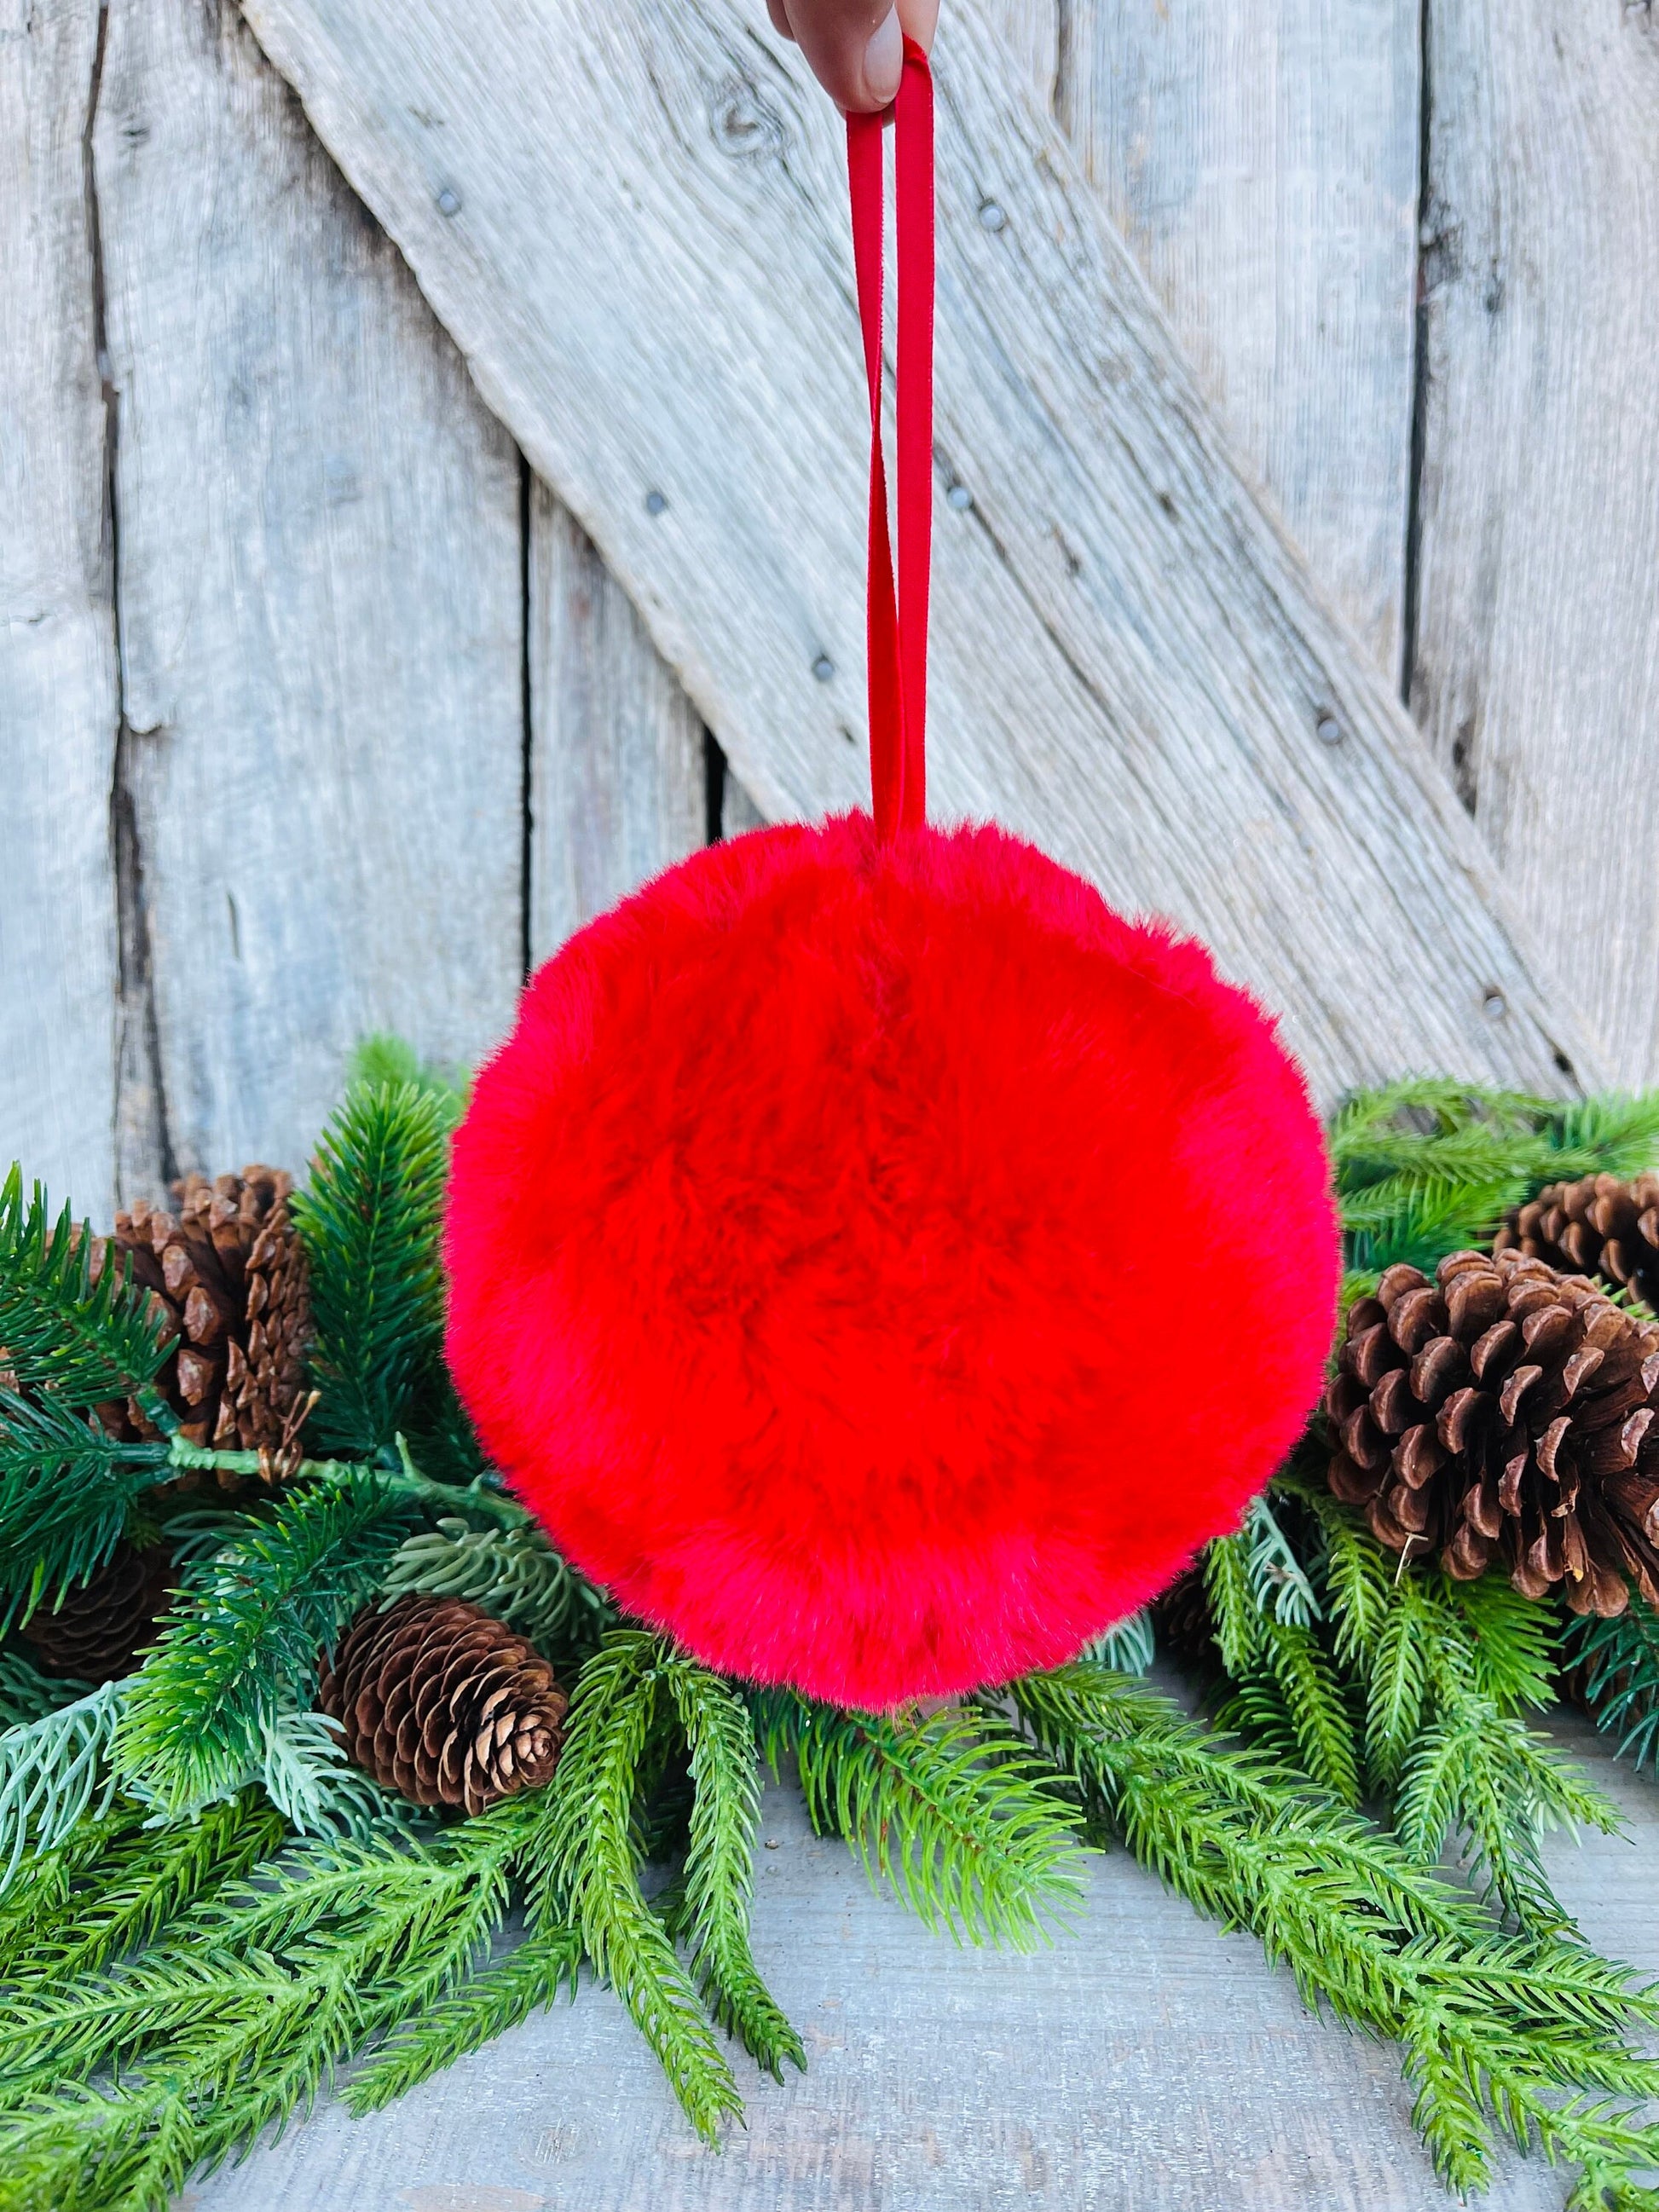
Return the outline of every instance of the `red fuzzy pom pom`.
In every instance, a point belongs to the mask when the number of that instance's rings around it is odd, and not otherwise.
[[[1322,1137],[1298,1073],[1251,1000],[1218,980],[1203,948],[1120,918],[1082,881],[997,830],[909,832],[885,848],[861,816],[755,833],[698,854],[579,933],[533,980],[513,1036],[481,1076],[455,1151],[447,1227],[451,1364],[486,1447],[566,1553],[622,1604],[720,1669],[871,1711],[1050,1666],[1155,1593],[1206,1539],[1231,1527],[1294,1439],[1319,1389],[1334,1318],[1339,1252]],[[1242,1289],[1271,1326],[1242,1328]]]

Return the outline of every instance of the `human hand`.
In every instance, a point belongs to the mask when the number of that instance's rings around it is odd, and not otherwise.
[[[799,44],[814,72],[843,111],[873,112],[885,108],[897,94],[902,67],[902,40],[907,35],[930,50],[939,11],[939,0],[767,0],[773,27]]]

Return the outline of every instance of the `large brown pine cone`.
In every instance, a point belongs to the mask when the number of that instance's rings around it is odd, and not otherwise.
[[[545,1783],[557,1765],[568,1700],[547,1662],[525,1640],[478,1607],[460,1599],[411,1593],[382,1613],[368,1607],[349,1625],[321,1680],[319,1709],[342,1723],[347,1755],[384,1784],[424,1807],[461,1806],[474,1814],[501,1798]]]
[[[1565,1272],[1599,1276],[1611,1284],[1632,1289],[1652,1310],[1659,1311],[1659,1174],[1649,1172],[1627,1183],[1607,1173],[1549,1185],[1532,1202],[1511,1211],[1495,1242],[1494,1251],[1513,1249]]]
[[[1509,1249],[1494,1257],[1465,1250],[1442,1261],[1433,1285],[1416,1268],[1396,1265],[1352,1309],[1324,1407],[1337,1446],[1328,1470],[1331,1489],[1347,1504],[1364,1507],[1372,1532],[1390,1549],[1437,1553],[1451,1575],[1471,1579],[1501,1558],[1516,1588],[1536,1598],[1561,1584],[1574,1612],[1615,1615],[1628,1603],[1627,1573],[1654,1604],[1659,1594],[1659,1328],[1618,1307],[1585,1278],[1562,1274],[1542,1261]]]
[[[289,1212],[290,1176],[254,1164],[212,1182],[195,1174],[173,1185],[174,1213],[141,1200],[117,1218],[114,1238],[99,1240],[92,1259],[94,1277],[113,1252],[130,1255],[134,1279],[153,1291],[177,1340],[156,1385],[178,1414],[187,1441],[220,1449],[258,1451],[266,1480],[283,1480],[300,1462],[298,1434],[311,1402],[304,1391],[304,1364],[310,1333],[306,1262]],[[152,1437],[156,1433],[134,1401],[100,1407],[106,1426],[119,1436]]]
[[[42,1670],[49,1675],[97,1685],[120,1678],[131,1672],[137,1652],[151,1643],[158,1621],[166,1609],[172,1577],[172,1559],[164,1548],[139,1551],[125,1541],[86,1583],[68,1592],[53,1612],[41,1607],[19,1632]]]

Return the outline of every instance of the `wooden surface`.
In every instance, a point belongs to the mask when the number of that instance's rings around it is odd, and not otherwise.
[[[1310,565],[1392,682],[1399,683],[1406,580],[1419,159],[1419,0],[1250,0],[1249,6],[1150,6],[1146,0],[1100,0],[1066,10],[1056,74],[1055,113],[1152,286],[1248,471],[1269,493]]]
[[[521,969],[522,606],[518,458],[391,249],[331,169],[233,9],[113,0],[94,146],[104,243],[112,369],[122,396],[116,487],[130,793],[151,952],[149,1069],[122,1066],[125,1107],[136,1081],[149,1091],[123,1119],[122,1184],[152,1191],[167,1163],[216,1169],[252,1155],[300,1168],[337,1090],[343,1055],[363,1030],[390,1026],[441,1059],[470,1062],[508,1021]]]
[[[116,899],[110,816],[119,714],[105,494],[106,417],[96,356],[96,249],[82,144],[98,73],[98,13],[91,0],[0,0],[0,769],[6,855],[0,874],[0,1150],[18,1149],[59,1195],[70,1178],[92,1184],[102,1205],[112,1186]]]
[[[1466,0],[1431,9],[1429,179],[1425,270],[1428,349],[1414,708],[1494,850],[1569,1002],[1584,1009],[1608,1068],[1625,1083],[1659,1080],[1659,464],[1656,460],[1653,369],[1659,339],[1659,15],[1625,0]]]
[[[934,787],[942,815],[994,813],[1093,877],[1116,901],[1194,926],[1278,1011],[1321,1091],[1419,1064],[1557,1086],[1561,1049],[1593,1081],[1595,1057],[1539,990],[1504,920],[1486,853],[1390,694],[1238,478],[1164,323],[1060,139],[1010,82],[972,0],[961,0],[941,30],[940,469],[974,503],[943,511],[936,574]],[[848,804],[863,789],[860,524],[863,468],[839,130],[794,56],[725,0],[609,11],[559,0],[527,21],[509,0],[248,0],[247,16],[354,183],[396,238],[493,405],[594,538],[763,809],[775,817]]]
[[[1313,2019],[1249,1936],[1222,1936],[1121,1853],[1096,1862],[1077,1933],[1028,1958],[957,1948],[868,1889],[843,1846],[811,1838],[792,1793],[774,1790],[767,1798],[756,1912],[757,1958],[806,2042],[811,2070],[777,2087],[738,2057],[748,2118],[718,2154],[699,2148],[643,2044],[610,1992],[590,1987],[372,2119],[354,2123],[331,2103],[238,2171],[196,2185],[183,2202],[200,2212],[1450,2212],[1413,2130],[1396,2053]],[[1628,1811],[1632,1838],[1551,1843],[1548,1861],[1591,1942],[1659,1973],[1659,1918],[1652,1905],[1659,1786],[1612,1764],[1598,1740],[1568,1724],[1575,1750]],[[1492,2212],[1559,2212],[1567,2184],[1540,2162],[1509,2160],[1484,2205]]]
[[[529,574],[532,764],[530,805],[531,961],[544,959],[575,929],[641,884],[706,842],[710,823],[702,721],[653,647],[635,610],[580,526],[544,486],[536,483],[530,506]]]

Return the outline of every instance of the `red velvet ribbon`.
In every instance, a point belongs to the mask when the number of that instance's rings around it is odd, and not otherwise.
[[[897,306],[896,399],[896,590],[882,433],[884,203],[882,117],[859,113],[848,118],[848,165],[854,261],[872,416],[867,594],[868,690],[872,802],[878,831],[884,842],[925,822],[927,648],[933,507],[934,253],[933,94],[928,59],[918,44],[906,38],[902,82],[895,105]]]

